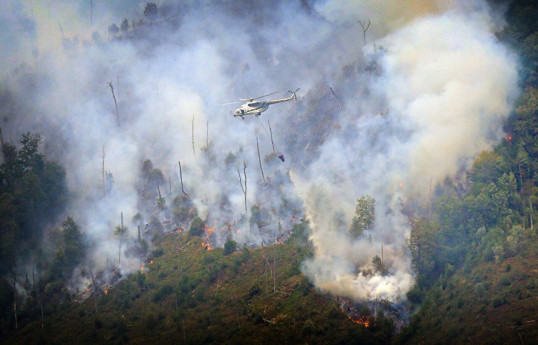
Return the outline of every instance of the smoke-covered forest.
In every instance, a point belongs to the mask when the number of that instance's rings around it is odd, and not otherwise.
[[[348,344],[529,344],[538,341],[537,158],[538,7],[528,0],[418,1],[376,0],[220,1],[53,1],[7,0],[1,7],[0,138],[0,344],[104,343],[109,344],[211,343]],[[248,107],[261,107],[246,114]]]

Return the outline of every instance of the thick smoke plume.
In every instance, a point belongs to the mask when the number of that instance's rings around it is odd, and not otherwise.
[[[516,58],[493,35],[502,21],[483,1],[340,1],[255,3],[246,7],[238,3],[206,5],[184,2],[180,6],[159,2],[157,15],[143,15],[145,4],[129,1],[75,5],[69,1],[58,1],[53,5],[39,5],[34,2],[9,0],[3,5],[2,26],[14,34],[3,36],[1,58],[8,71],[2,77],[2,88],[17,111],[9,114],[4,106],[2,127],[11,141],[28,129],[43,135],[46,153],[66,164],[73,200],[69,211],[97,246],[90,259],[95,268],[103,268],[117,257],[118,240],[113,233],[123,211],[131,240],[137,237],[136,227],[158,220],[167,232],[180,225],[171,222],[170,209],[173,197],[181,194],[178,161],[182,161],[184,185],[199,213],[215,231],[212,245],[221,245],[228,237],[248,246],[272,243],[292,229],[292,217],[307,214],[316,255],[302,266],[305,274],[323,291],[360,300],[379,297],[398,302],[414,282],[407,242],[410,227],[403,209],[410,197],[426,202],[430,184],[441,182],[467,166],[474,156],[501,139],[503,120],[508,116],[516,88]],[[234,106],[222,106],[239,98],[256,97],[274,91],[292,90],[301,87],[298,101],[274,105],[259,118],[235,119],[231,115]],[[164,209],[140,204],[142,165],[147,158],[164,173],[164,183],[158,187],[167,201]],[[375,226],[356,239],[348,231],[358,198],[368,194],[375,199]],[[365,274],[376,255],[381,256],[388,272]],[[247,213],[238,176],[247,162]],[[139,269],[138,259],[126,258],[119,266],[124,273]],[[255,139],[259,139],[267,183],[262,184]],[[287,157],[283,164],[274,155],[266,120],[270,119],[276,152]],[[129,18],[126,28],[120,24],[123,18]],[[372,23],[367,32],[362,28],[366,22]],[[107,178],[103,184],[103,160]],[[256,221],[248,221],[256,211]]]

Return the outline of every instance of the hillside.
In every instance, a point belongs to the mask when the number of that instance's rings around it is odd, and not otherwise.
[[[363,344],[386,344],[391,338],[393,325],[391,320],[377,319],[367,327],[353,322],[344,313],[334,298],[318,293],[300,272],[300,262],[312,252],[307,243],[306,224],[296,224],[291,238],[285,243],[257,249],[245,248],[225,255],[222,248],[208,250],[202,246],[203,239],[183,233],[170,233],[161,238],[153,258],[146,262],[144,269],[102,292],[81,302],[65,302],[46,313],[43,324],[38,319],[30,323],[2,343],[9,344],[72,344],[75,338],[79,344],[168,344],[172,343],[203,344],[293,344],[307,342],[311,344],[346,344],[358,341]],[[371,313],[365,308],[365,316]]]
[[[538,341],[538,5],[529,0],[423,1],[246,1],[78,2],[32,3],[31,7],[10,0],[5,21],[19,44],[6,35],[0,46],[10,52],[0,56],[8,71],[0,79],[0,344],[502,344],[532,344]],[[257,105],[261,107],[242,118],[233,113]]]

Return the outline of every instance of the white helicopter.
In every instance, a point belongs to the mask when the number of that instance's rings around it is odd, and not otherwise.
[[[289,101],[296,98],[296,93],[299,89],[299,88],[294,91],[288,91],[293,94],[287,98],[276,99],[267,101],[260,101],[259,99],[269,96],[278,92],[276,92],[255,98],[247,99],[240,99],[243,101],[248,101],[242,105],[234,111],[234,117],[240,117],[244,120],[244,116],[250,115],[254,115],[257,117],[261,115],[261,113],[267,110],[271,104],[274,104]]]

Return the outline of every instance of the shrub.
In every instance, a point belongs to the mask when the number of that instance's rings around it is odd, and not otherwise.
[[[237,242],[231,239],[229,239],[225,242],[224,246],[224,250],[223,254],[226,255],[228,255],[234,253],[237,247]]]
[[[205,226],[205,222],[199,217],[195,217],[192,221],[190,226],[189,235],[192,236],[199,236],[203,235]]]

